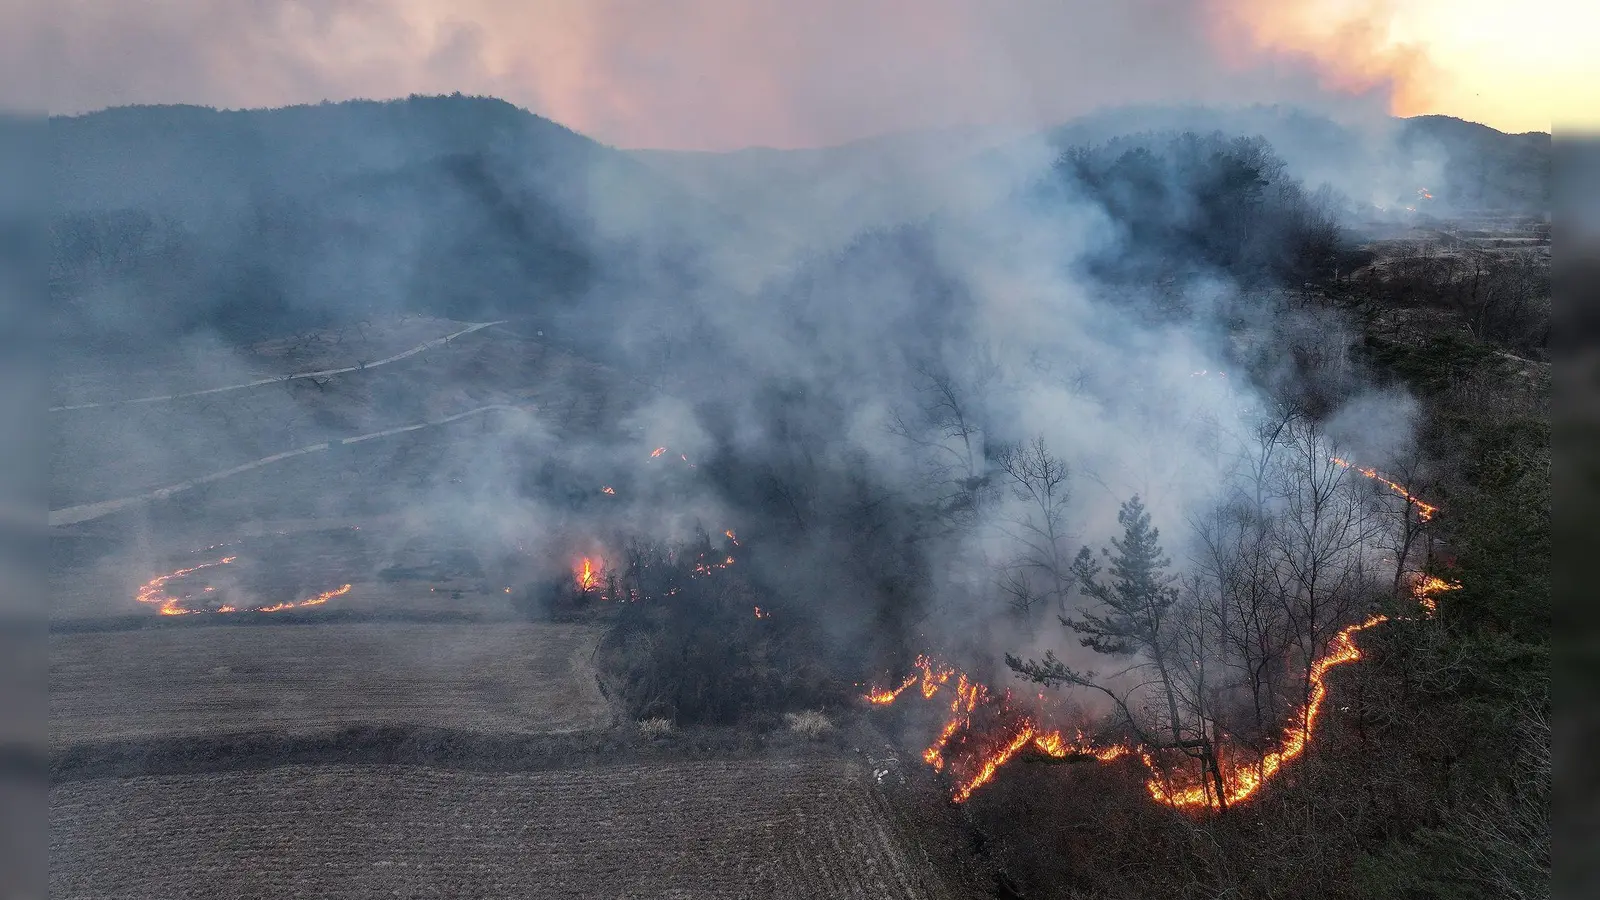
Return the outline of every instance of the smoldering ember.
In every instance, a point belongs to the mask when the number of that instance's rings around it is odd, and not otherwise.
[[[500,99],[455,95],[224,111],[198,106],[129,106],[49,120],[58,204],[50,228],[49,894],[62,897],[1532,897],[1549,895],[1550,140],[1441,116],[1337,115],[1288,106],[1118,107],[1046,128],[913,132],[817,150],[622,151]]]

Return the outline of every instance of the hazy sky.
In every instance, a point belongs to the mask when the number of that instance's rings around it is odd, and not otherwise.
[[[1583,39],[1600,31],[1600,4],[1575,0],[1121,0],[297,0],[0,0],[8,26],[0,40],[0,104],[76,113],[111,105],[180,102],[236,107],[457,91],[497,95],[617,146],[725,149],[748,145],[817,146],[908,128],[976,123],[1049,124],[1095,108],[1134,102],[1295,102],[1462,116],[1511,131],[1539,130],[1600,115],[1600,63],[1581,54]]]

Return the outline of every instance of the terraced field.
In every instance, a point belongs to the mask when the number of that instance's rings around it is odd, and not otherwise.
[[[510,734],[563,733],[603,727],[610,723],[610,709],[597,688],[590,659],[601,631],[583,626],[548,624],[428,625],[348,624],[189,627],[138,631],[52,635],[50,642],[51,742],[54,747],[73,743],[270,730],[290,733],[363,724],[401,724]]]
[[[191,776],[93,780],[56,785],[51,792],[50,893],[52,897],[608,897],[930,898],[947,896],[916,847],[894,823],[859,761],[815,757],[589,768],[513,774],[486,774],[384,766],[317,766]]]

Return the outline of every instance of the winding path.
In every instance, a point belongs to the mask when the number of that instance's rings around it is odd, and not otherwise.
[[[319,370],[265,378],[248,382],[188,392],[130,399],[49,407],[48,412],[57,412],[170,401],[180,399],[215,394],[300,379],[333,376],[358,371],[368,370],[402,360],[460,337],[494,325],[504,324],[506,320],[476,323],[460,331],[427,341],[410,349],[374,362],[340,368]]]
[[[133,506],[160,499],[282,460],[328,450],[333,446],[355,444],[370,440],[442,425],[471,416],[493,411],[515,411],[522,407],[503,404],[491,404],[442,418],[311,445],[271,455],[227,469],[128,497],[71,506],[49,512],[48,524],[53,527],[90,521]]]

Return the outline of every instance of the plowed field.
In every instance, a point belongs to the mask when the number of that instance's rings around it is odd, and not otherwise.
[[[385,766],[316,766],[176,777],[145,777],[68,782],[51,790],[50,892],[52,897],[606,897],[677,897],[876,898],[946,896],[915,844],[906,840],[859,760],[819,757],[573,769],[519,774],[487,774]]]
[[[555,624],[414,625],[393,623],[191,627],[122,632],[59,634],[50,637],[51,744],[271,730],[290,733],[360,724],[401,724],[512,734],[551,734],[605,727],[611,713],[595,682],[591,659],[599,629]]]

